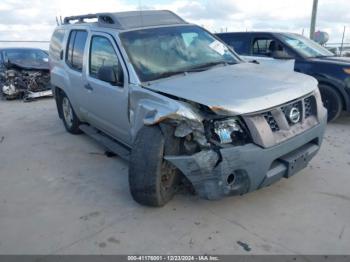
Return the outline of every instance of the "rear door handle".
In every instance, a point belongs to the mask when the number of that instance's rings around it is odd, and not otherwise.
[[[88,83],[84,85],[84,88],[90,91],[94,90],[93,89],[92,86]]]

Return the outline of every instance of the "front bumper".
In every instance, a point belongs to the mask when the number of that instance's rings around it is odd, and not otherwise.
[[[241,195],[275,183],[283,177],[288,178],[307,166],[308,162],[315,156],[321,145],[326,125],[326,117],[323,117],[319,124],[300,134],[277,145],[267,148],[263,148],[253,144],[220,149],[220,154],[212,150],[204,150],[198,153],[188,156],[166,156],[165,158],[179,169],[190,180],[199,196],[208,199],[219,199],[225,196],[236,195]]]

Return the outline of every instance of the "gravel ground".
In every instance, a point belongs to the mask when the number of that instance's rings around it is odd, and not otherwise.
[[[218,254],[350,254],[350,115],[346,114],[336,122],[328,126],[323,146],[320,152],[306,169],[289,179],[284,179],[269,187],[241,197],[232,197],[217,201],[207,201],[186,193],[179,194],[165,208],[151,208],[143,207],[134,202],[129,193],[127,177],[128,164],[117,157],[109,158],[105,156],[103,148],[85,135],[74,136],[67,133],[57,115],[54,100],[45,99],[30,103],[24,103],[20,101],[0,101],[0,254],[125,254],[132,253],[155,254],[201,254],[205,253]]]

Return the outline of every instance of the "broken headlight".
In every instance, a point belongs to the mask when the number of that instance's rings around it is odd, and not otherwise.
[[[232,119],[218,120],[214,121],[213,124],[213,130],[212,128],[213,135],[213,139],[220,143],[221,144],[231,144],[240,145],[246,143],[248,139],[248,135],[246,130],[243,126],[243,124],[239,120],[235,118],[230,118]]]

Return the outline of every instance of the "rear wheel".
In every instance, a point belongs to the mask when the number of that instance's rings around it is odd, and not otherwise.
[[[177,189],[180,175],[178,170],[163,158],[166,152],[169,154],[176,154],[178,151],[178,144],[173,140],[169,143],[169,139],[165,138],[158,126],[154,126],[150,127],[143,127],[137,135],[131,152],[129,168],[129,183],[131,195],[135,201],[143,205],[159,207],[164,205],[172,199]]]
[[[319,87],[322,99],[324,105],[327,109],[328,113],[328,122],[333,121],[339,117],[342,111],[343,107],[343,102],[341,97],[339,93],[333,87],[326,85],[319,85]]]
[[[59,104],[62,115],[62,119],[65,127],[68,132],[74,134],[80,134],[83,132],[78,128],[81,123],[75,113],[68,98],[65,94],[61,92],[60,97],[60,104]]]

